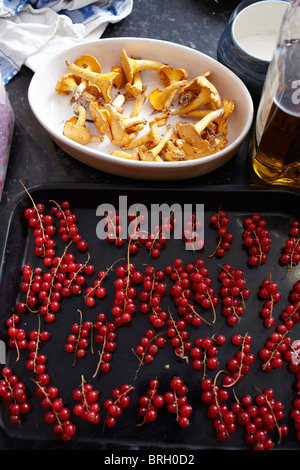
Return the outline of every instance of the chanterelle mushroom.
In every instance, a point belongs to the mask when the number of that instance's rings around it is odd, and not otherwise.
[[[127,82],[125,86],[126,95],[129,97],[133,97],[136,98],[142,93],[144,89],[141,78],[140,72],[136,72],[133,77],[133,79],[132,83]]]
[[[78,66],[74,63],[67,61],[67,67],[69,71],[82,78],[82,79],[95,84],[100,90],[103,96],[104,100],[108,102],[111,101],[111,96],[110,94],[112,90],[114,84],[114,80],[115,80],[119,72],[114,71],[106,73],[98,73],[82,68]]]
[[[168,87],[176,82],[180,82],[180,81],[188,79],[188,73],[184,68],[174,69],[166,64],[165,66],[158,70],[158,74],[161,82],[165,87]],[[164,109],[168,110],[176,95],[177,89],[174,89],[169,95],[166,100],[164,105]]]
[[[173,127],[172,125],[168,125],[165,133],[161,140],[152,148],[148,148],[148,146],[147,145],[143,145],[138,148],[138,154],[140,159],[144,161],[163,161],[159,155],[167,143],[170,139],[173,133]]]
[[[75,60],[75,64],[80,67],[97,73],[101,73],[101,66],[99,62],[94,56],[90,55],[83,55],[81,56]]]
[[[127,150],[137,148],[141,146],[142,145],[149,144],[150,142],[151,146],[153,146],[157,145],[160,141],[159,124],[154,121],[149,123],[150,128],[145,134],[123,146],[124,147],[122,148]]]
[[[134,75],[138,72],[145,70],[159,70],[164,64],[158,61],[153,60],[149,59],[134,59],[128,56],[126,51],[127,50],[123,49],[121,55],[121,65],[124,71],[127,82],[132,83]]]
[[[186,81],[182,80],[183,81],[176,81],[171,84],[168,86],[163,90],[162,91],[157,88],[155,89],[150,93],[148,98],[150,103],[155,110],[160,111],[167,111],[172,101],[174,96],[173,92],[175,91],[175,93],[181,87],[185,85]],[[172,99],[166,105],[166,100],[170,97],[171,94]]]
[[[222,109],[212,111],[195,124],[191,123],[186,123],[178,122],[176,125],[176,129],[179,136],[194,147],[201,147],[203,144],[203,139],[201,135],[202,133],[209,124],[217,119],[225,113]]]
[[[194,79],[182,88],[179,93],[180,97],[180,103],[183,107],[172,111],[172,114],[178,114],[187,113],[196,109],[202,106],[208,105],[215,109],[221,108],[221,99],[218,91],[214,85],[202,74]]]
[[[77,113],[78,117],[74,116],[69,120],[65,123],[63,131],[64,135],[72,140],[84,145],[92,141],[102,141],[104,137],[96,135],[91,135],[90,131],[85,127],[86,117],[87,113],[85,108],[79,105],[75,109],[75,113]]]

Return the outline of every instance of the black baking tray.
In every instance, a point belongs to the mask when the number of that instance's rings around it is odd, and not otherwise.
[[[204,322],[199,328],[187,327],[191,338],[211,336],[215,333],[223,333],[228,340],[218,351],[220,364],[216,372],[207,370],[207,376],[214,377],[218,370],[225,367],[227,361],[236,351],[229,341],[233,333],[249,333],[253,337],[251,350],[257,359],[250,372],[234,389],[238,396],[248,393],[254,396],[266,387],[274,388],[276,398],[284,403],[285,417],[282,422],[289,426],[289,434],[278,443],[274,432],[275,450],[298,450],[300,445],[289,414],[295,393],[295,378],[286,365],[269,373],[263,372],[257,355],[270,333],[259,314],[262,304],[257,294],[260,283],[271,275],[278,283],[282,298],[274,312],[277,326],[280,313],[289,302],[288,295],[294,284],[300,277],[300,266],[295,266],[291,271],[278,262],[292,222],[299,219],[300,193],[277,189],[266,190],[231,186],[196,188],[131,188],[116,186],[59,183],[42,185],[27,189],[36,202],[43,202],[49,209],[51,199],[59,203],[68,199],[78,218],[80,233],[88,243],[91,260],[96,270],[105,269],[118,259],[126,256],[125,248],[116,247],[96,237],[96,228],[99,218],[95,211],[100,204],[106,203],[118,208],[119,196],[126,196],[128,205],[139,203],[150,209],[150,204],[204,204],[205,249],[197,252],[185,250],[183,240],[170,238],[157,259],[150,258],[147,250],[141,249],[131,259],[141,271],[148,264],[162,268],[180,256],[186,263],[198,257],[204,258],[217,293],[220,287],[217,277],[222,263],[229,262],[233,267],[243,269],[251,295],[246,304],[246,310],[237,326],[228,326],[221,312],[221,301],[216,309],[217,319],[212,327]],[[153,363],[142,367],[136,379],[134,378],[138,363],[132,349],[150,326],[147,316],[139,312],[137,299],[137,310],[129,324],[118,329],[116,350],[113,354],[111,372],[92,378],[98,355],[79,359],[73,366],[73,356],[64,352],[64,345],[73,322],[78,321],[78,309],[82,310],[85,319],[93,320],[100,311],[110,312],[113,292],[114,271],[112,270],[107,281],[108,296],[91,309],[85,306],[81,295],[64,300],[54,322],[42,326],[50,331],[51,339],[42,346],[48,358],[47,368],[52,384],[57,385],[64,402],[72,408],[75,403],[71,397],[72,390],[80,384],[81,374],[100,391],[100,405],[111,396],[112,389],[126,382],[134,386],[130,407],[124,411],[113,429],[104,429],[105,411],[101,412],[102,420],[98,425],[89,424],[72,415],[78,431],[70,442],[64,444],[51,432],[51,426],[43,421],[43,411],[35,394],[31,374],[25,367],[26,353],[21,353],[21,359],[16,362],[16,351],[7,349],[6,362],[24,382],[31,394],[32,408],[20,427],[9,423],[6,405],[0,401],[0,450],[155,450],[159,451],[236,450],[250,450],[243,438],[243,428],[238,425],[235,433],[225,442],[218,442],[211,422],[206,415],[207,404],[202,403],[200,384],[204,370],[194,371],[191,366],[175,356],[172,348],[167,344],[155,358]],[[10,315],[20,295],[19,288],[22,266],[27,262],[35,266],[43,266],[33,254],[33,235],[22,213],[32,203],[24,190],[19,195],[10,201],[0,216],[1,258],[0,281],[0,340],[7,341],[5,321]],[[193,408],[190,426],[184,429],[179,427],[172,415],[162,408],[155,422],[138,426],[141,421],[137,411],[139,396],[146,391],[150,378],[159,378],[159,390],[163,393],[169,389],[170,378],[180,374],[188,388],[188,398]],[[272,246],[266,263],[255,268],[248,266],[248,254],[242,243],[243,219],[254,213],[259,213],[266,221],[271,234]],[[230,249],[223,258],[209,257],[217,244],[217,236],[208,219],[221,207],[228,213],[230,230],[234,233],[234,240]],[[22,325],[28,332],[37,326],[37,315],[27,313],[22,316]],[[163,301],[164,307],[176,312],[168,294]],[[299,324],[289,334],[294,339],[300,339]],[[205,318],[210,322],[213,318],[208,311]],[[81,254],[82,260],[86,260],[86,254]]]

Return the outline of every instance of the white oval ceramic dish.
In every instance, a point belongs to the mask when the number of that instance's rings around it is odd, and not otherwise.
[[[206,174],[220,167],[230,160],[235,154],[248,133],[253,119],[253,104],[251,96],[242,81],[226,67],[210,57],[198,51],[173,43],[153,39],[135,38],[102,39],[62,51],[34,74],[28,90],[28,97],[30,106],[35,116],[51,137],[56,144],[72,157],[92,167],[108,173],[120,176],[144,180],[174,180],[191,178]],[[84,146],[68,139],[62,133],[64,122],[74,114],[69,102],[71,98],[55,94],[56,81],[66,72],[66,60],[72,61],[84,54],[89,54],[98,58],[102,67],[102,72],[109,71],[113,65],[120,64],[121,51],[123,47],[131,57],[157,60],[176,68],[184,68],[189,72],[189,80],[208,70],[211,72],[210,79],[219,91],[222,98],[235,101],[235,110],[231,117],[228,132],[228,143],[225,149],[213,155],[198,159],[178,162],[153,162],[137,161],[111,156],[111,152],[115,149],[106,138],[102,143],[90,143]],[[156,71],[143,71],[142,76],[149,92],[160,84]],[[154,110],[146,109],[150,117]]]
[[[257,59],[269,62],[273,55],[275,46],[283,16],[288,6],[287,1],[273,0],[267,0],[254,3],[241,10],[232,23],[232,35],[237,45],[247,54]]]

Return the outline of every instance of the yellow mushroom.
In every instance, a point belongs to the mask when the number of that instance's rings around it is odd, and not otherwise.
[[[111,101],[111,96],[110,94],[112,90],[116,76],[119,74],[115,71],[106,73],[99,73],[88,70],[90,69],[85,69],[78,66],[74,63],[67,61],[67,66],[68,70],[83,79],[95,84],[100,90],[103,96],[104,100],[108,102]]]
[[[177,93],[177,90],[186,84],[186,83],[185,79],[181,81],[176,81],[171,84],[168,86],[163,90],[162,91],[157,88],[153,90],[150,94],[148,98],[151,105],[155,110],[160,111],[167,111],[167,110],[170,105],[170,103],[169,102],[166,106],[165,103],[166,101],[171,94],[173,100],[173,92]]]
[[[194,79],[181,89],[179,93],[179,102],[183,107],[172,111],[172,114],[178,114],[187,113],[203,106],[208,106],[217,109],[221,107],[221,99],[218,91],[214,85],[202,74]]]
[[[73,74],[69,72],[61,76],[56,83],[55,90],[56,94],[67,95],[71,92],[74,92],[78,86],[81,82],[81,79]]]
[[[152,147],[153,146],[157,145],[160,141],[159,125],[155,122],[154,121],[149,123],[150,129],[144,134],[137,139],[133,140],[127,144],[125,144],[122,148],[127,150],[137,148],[141,146],[150,143]]]
[[[90,104],[90,112],[92,120],[95,122],[96,127],[99,132],[107,135],[112,144],[122,147],[134,139],[135,135],[134,128],[137,124],[141,124],[144,126],[147,122],[145,118],[141,117],[125,117],[114,108],[111,104],[102,105],[99,103],[95,102]]]
[[[127,82],[132,83],[134,75],[138,72],[145,70],[159,70],[164,64],[158,61],[153,60],[149,59],[135,59],[128,56],[126,51],[127,50],[123,49],[121,55],[121,65],[124,71]]]
[[[104,139],[100,136],[96,135],[92,135],[86,127],[85,125],[87,113],[85,108],[82,106],[78,106],[75,108],[75,112],[79,116],[74,116],[64,124],[63,135],[64,135],[74,141],[83,145],[87,144],[91,141],[101,141]]]
[[[153,148],[149,148],[146,144],[139,147],[138,149],[138,153],[140,160],[147,161],[155,161],[159,162],[164,160],[159,155],[167,143],[170,139],[173,133],[173,126],[169,124],[164,135],[160,140]]]
[[[203,144],[203,139],[201,135],[202,133],[210,123],[221,117],[225,112],[221,109],[212,111],[204,117],[199,121],[195,123],[186,123],[178,122],[176,125],[176,129],[179,136],[194,147],[198,147],[201,148]]]
[[[135,117],[139,115],[141,111],[143,105],[146,100],[146,94],[143,92],[136,97],[133,107],[130,114],[130,117]]]
[[[119,89],[123,86],[125,78],[123,70],[121,66],[117,65],[112,67],[111,68],[111,72],[115,72],[117,74],[114,79],[113,84],[114,82],[114,86]]]
[[[177,146],[176,143],[171,140],[169,141],[168,141],[163,152],[164,159],[167,161],[177,162],[177,161],[185,159],[186,155],[183,149]]]
[[[113,103],[111,103],[118,112],[123,113],[123,109],[122,107],[125,102],[126,98],[125,95],[120,93],[121,94],[118,94],[112,102]]]
[[[89,55],[82,55],[82,56],[78,58],[75,60],[75,64],[79,67],[98,73],[101,73],[101,66],[97,59],[93,56]]]
[[[139,160],[139,158],[137,152],[129,153],[125,152],[121,150],[117,150],[113,152],[110,155],[125,159],[134,160]]]
[[[141,78],[140,72],[136,72],[133,77],[133,79],[132,83],[127,82],[125,85],[125,91],[127,96],[137,98],[137,97],[144,89]]]
[[[99,102],[91,102],[89,106],[89,107],[91,118],[94,122],[97,129],[99,133],[107,135],[110,140],[112,140],[112,136],[110,122],[111,120],[110,115],[106,108]]]
[[[228,126],[228,122],[230,117],[234,110],[235,104],[233,100],[231,101],[223,100],[224,103],[222,108],[221,108],[224,112],[224,113],[220,118],[216,119],[216,123],[218,124],[218,132],[220,133],[227,134]]]
[[[73,102],[77,102],[81,98],[87,101],[93,101],[99,99],[100,95],[100,91],[98,87],[93,84],[89,84],[87,81],[83,80],[71,73],[67,73],[62,76],[57,82],[55,88],[55,92],[61,95],[65,95],[72,94],[70,101]]]
[[[113,106],[107,104],[106,107],[110,115],[110,124],[112,137],[111,142],[115,145],[123,146],[134,138],[134,127],[139,124],[145,125],[147,121],[144,117],[134,116],[136,117],[129,117],[127,118],[123,116],[115,110]]]
[[[172,67],[165,65],[160,70],[159,68],[158,73],[161,83],[166,87],[173,84],[173,83],[188,79],[188,73],[185,69],[181,68],[177,69],[173,69]],[[168,110],[170,107],[175,97],[176,93],[177,90],[173,90],[169,95],[166,100],[165,102],[164,109]]]

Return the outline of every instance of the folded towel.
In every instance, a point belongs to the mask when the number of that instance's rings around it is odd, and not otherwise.
[[[18,73],[22,65],[26,65],[34,72],[50,57],[57,52],[79,44],[100,38],[108,24],[120,21],[131,13],[133,0],[101,0],[97,1],[83,0],[0,0],[0,72],[4,85]]]

